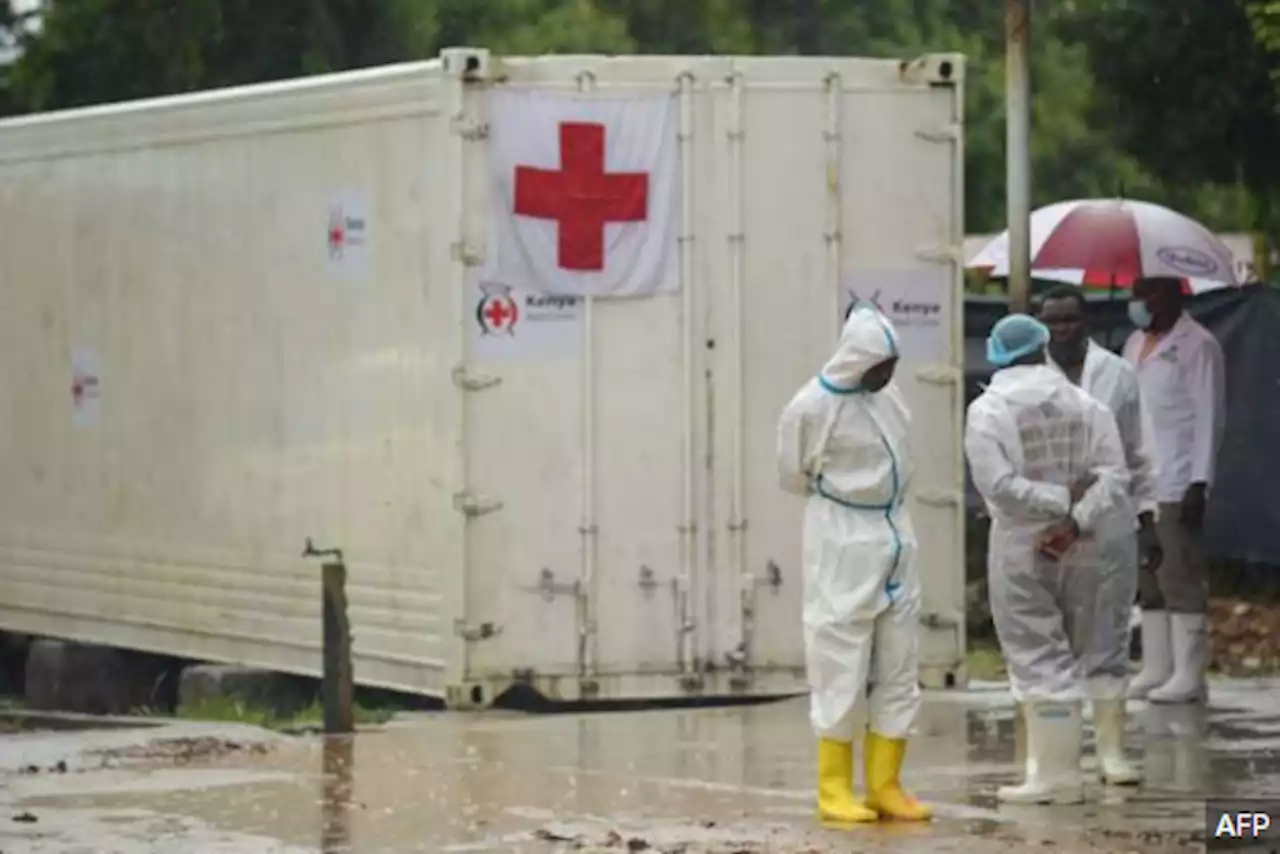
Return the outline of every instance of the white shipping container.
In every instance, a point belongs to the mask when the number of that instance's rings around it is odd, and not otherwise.
[[[780,409],[831,353],[851,291],[877,300],[902,331],[906,356],[898,375],[914,411],[918,475],[913,503],[926,605],[921,629],[925,684],[963,683],[962,57],[890,59],[591,56],[501,58],[479,49],[448,49],[436,61],[9,120],[0,124],[0,275],[3,285],[0,385],[7,413],[0,465],[0,629],[307,674],[320,673],[319,569],[300,555],[306,537],[346,552],[357,682],[482,705],[521,682],[559,700],[769,695],[806,690],[801,629],[800,502],[776,487],[775,432]],[[477,276],[492,216],[486,116],[492,90],[517,85],[562,92],[675,92],[680,104],[680,289],[640,300],[522,301],[521,327],[499,347],[483,333]]]

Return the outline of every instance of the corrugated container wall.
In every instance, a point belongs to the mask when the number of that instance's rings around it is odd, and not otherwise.
[[[775,430],[780,408],[831,352],[852,290],[909,324],[918,312],[934,320],[909,332],[902,382],[915,414],[918,483],[913,503],[926,599],[923,652],[926,685],[964,680],[961,416],[962,58],[938,55],[912,60],[567,56],[517,60],[459,48],[432,62],[0,122],[0,270],[6,309],[0,317],[0,384],[6,415],[0,474],[0,628],[307,674],[320,672],[319,569],[299,556],[306,537],[346,552],[358,682],[484,704],[516,682],[565,700],[802,692],[800,503],[776,487]],[[586,301],[528,346],[494,356],[481,337],[476,272],[485,252],[492,177],[487,144],[488,92],[510,85],[599,93],[675,91],[680,102],[680,291],[646,299]]]

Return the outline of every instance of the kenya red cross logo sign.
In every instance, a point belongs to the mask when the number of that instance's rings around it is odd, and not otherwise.
[[[476,318],[484,335],[503,334],[512,336],[520,316],[518,303],[508,293],[486,294],[481,297],[476,309]]]
[[[345,219],[341,207],[331,207],[329,215],[328,240],[330,259],[341,259],[346,239]]]
[[[490,113],[490,144],[494,173],[494,214],[483,277],[519,292],[570,296],[637,296],[673,289],[679,283],[675,272],[678,183],[678,113],[671,93],[622,98],[571,96],[531,90],[494,90]]]

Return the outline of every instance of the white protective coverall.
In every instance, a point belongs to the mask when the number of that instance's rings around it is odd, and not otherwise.
[[[1156,490],[1157,469],[1152,426],[1142,399],[1137,373],[1125,359],[1090,341],[1080,377],[1080,387],[1110,410],[1115,419],[1130,478],[1129,491],[1133,515],[1106,514],[1096,529],[1098,560],[1096,576],[1098,610],[1088,624],[1089,635],[1078,639],[1083,675],[1088,681],[1091,699],[1117,699],[1125,696],[1129,673],[1130,622],[1138,585],[1137,516],[1143,513],[1159,514]]]
[[[988,557],[989,599],[998,639],[1009,670],[1012,694],[1026,712],[1027,746],[1024,783],[997,790],[1000,801],[1035,803],[1078,803],[1084,798],[1081,773],[1083,684],[1078,652],[1080,638],[1088,636],[1097,601],[1096,576],[1097,550],[1093,532],[1109,514],[1134,519],[1128,496],[1129,475],[1114,419],[1106,407],[1076,386],[1054,366],[1016,365],[998,371],[985,391],[969,406],[965,445],[974,485],[985,501],[991,520]],[[1070,516],[1082,535],[1055,563],[1037,552],[1038,535]],[[1095,480],[1076,503],[1072,501],[1071,487],[1091,477]]]
[[[1094,610],[1097,548],[1094,532],[1105,517],[1122,514],[1133,520],[1128,494],[1129,476],[1115,421],[1109,410],[1049,365],[1022,365],[997,371],[988,387],[968,408],[965,448],[974,484],[986,503],[992,521],[988,557],[990,604],[1002,651],[1009,665],[1012,694],[1017,701],[1076,702],[1084,699],[1081,670],[1075,648]],[[1036,536],[1070,514],[1083,534],[1072,549],[1054,563],[1037,553]],[[1073,507],[1069,487],[1091,474],[1097,479]]]
[[[804,592],[803,619],[813,727],[820,737],[850,742],[854,735],[853,710],[867,694],[868,679],[873,686],[868,700],[871,729],[890,738],[904,738],[914,723],[921,702],[918,681],[918,616],[922,600],[915,567],[916,538],[904,501],[913,475],[908,437],[910,415],[901,393],[892,382],[878,393],[865,393],[859,385],[867,369],[897,355],[896,333],[876,310],[859,305],[848,317],[837,350],[818,376],[805,385],[786,407],[779,425],[778,461],[781,485],[787,491],[807,497],[803,536]]]

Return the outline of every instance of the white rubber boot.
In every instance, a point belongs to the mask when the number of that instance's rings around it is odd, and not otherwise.
[[[1207,614],[1173,613],[1170,619],[1174,672],[1172,678],[1146,695],[1149,700],[1156,703],[1186,703],[1203,701],[1206,697],[1205,672],[1208,662]]]
[[[1172,678],[1174,673],[1171,645],[1171,622],[1169,613],[1165,611],[1142,610],[1142,639],[1143,665],[1141,671],[1131,682],[1129,688],[1129,697],[1135,699],[1145,699],[1152,690],[1161,686]]]
[[[1104,784],[1121,786],[1136,785],[1142,781],[1142,772],[1126,760],[1124,748],[1127,718],[1124,697],[1112,698],[1099,698],[1092,701],[1095,749],[1099,775]]]
[[[1020,785],[1000,787],[997,791],[997,800],[1013,804],[1078,804],[1084,801],[1083,779],[1080,767],[1082,748],[1082,703],[1063,704],[1034,702],[1025,704],[1027,741],[1024,782]]]

